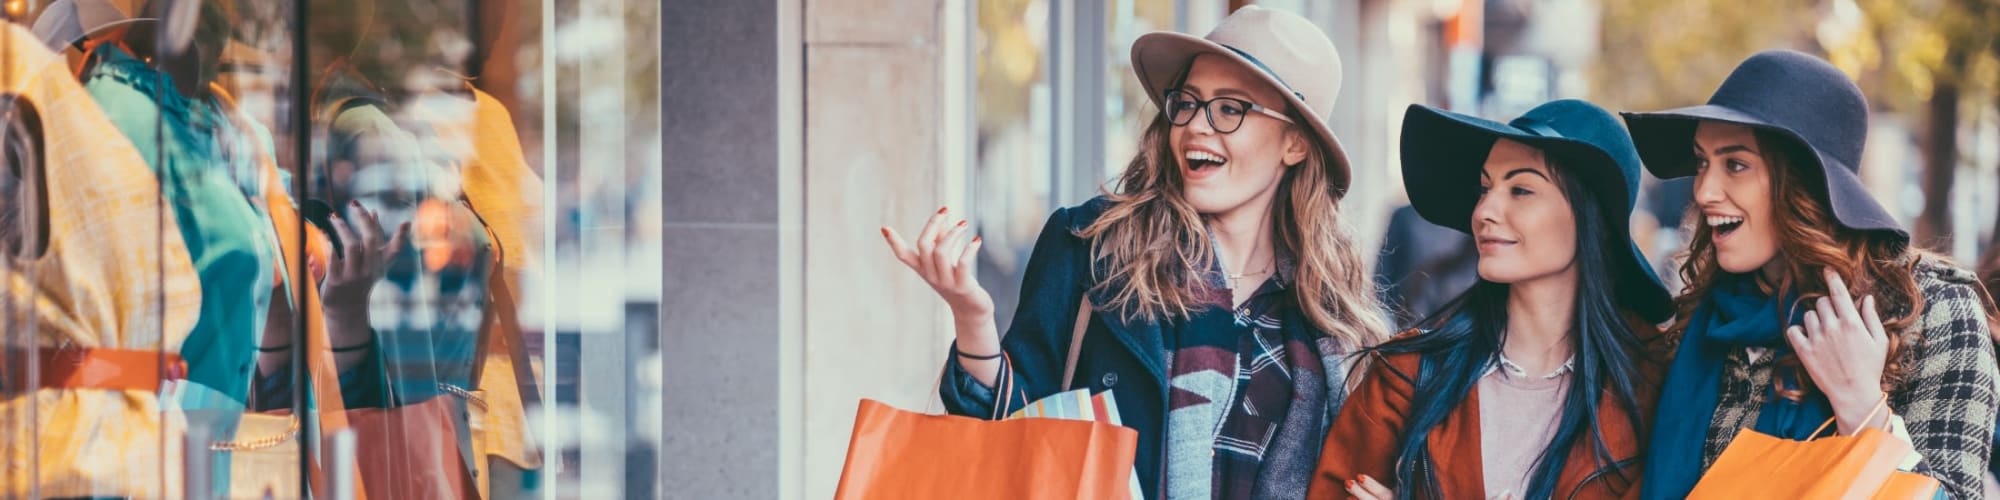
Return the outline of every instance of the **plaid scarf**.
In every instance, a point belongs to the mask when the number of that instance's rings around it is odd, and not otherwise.
[[[1339,387],[1328,379],[1322,352],[1334,350],[1300,320],[1289,325],[1284,319],[1296,310],[1294,299],[1287,289],[1290,263],[1282,260],[1280,269],[1241,306],[1233,309],[1220,306],[1180,326],[1168,354],[1170,388],[1165,484],[1166,498],[1301,498],[1305,492],[1330,413],[1328,387]],[[1218,281],[1213,302],[1228,305],[1231,292]]]

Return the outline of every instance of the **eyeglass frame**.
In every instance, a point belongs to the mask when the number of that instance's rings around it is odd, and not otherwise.
[[[1193,123],[1192,113],[1188,119],[1178,122],[1174,120],[1175,110],[1171,108],[1176,94],[1184,94],[1197,105],[1196,111],[1204,114],[1211,128],[1220,133],[1229,134],[1241,129],[1243,121],[1239,120],[1234,127],[1224,130],[1216,123],[1211,105],[1219,101],[1233,101],[1244,105],[1248,109],[1289,124],[1297,125],[1296,121],[1282,113],[1270,109],[1255,102],[1240,98],[1227,96],[1219,96],[1204,100],[1183,88],[1173,88],[1163,92],[1163,102],[1167,104],[1165,117],[1172,126],[1185,126]]]

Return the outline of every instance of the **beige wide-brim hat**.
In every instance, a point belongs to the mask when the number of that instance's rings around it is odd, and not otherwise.
[[[1162,108],[1166,91],[1175,86],[1196,55],[1214,54],[1233,62],[1281,91],[1290,106],[1306,118],[1307,126],[1330,151],[1327,166],[1332,182],[1343,195],[1351,182],[1349,162],[1343,147],[1327,124],[1342,83],[1342,65],[1335,45],[1316,25],[1301,16],[1251,5],[1241,8],[1227,17],[1204,38],[1176,32],[1153,32],[1139,37],[1132,46],[1132,64],[1139,80],[1156,106]]]
[[[31,31],[51,49],[59,52],[68,49],[92,34],[119,26],[151,22],[157,22],[158,18],[133,16],[136,7],[127,2],[108,0],[58,0],[44,8],[31,27]]]

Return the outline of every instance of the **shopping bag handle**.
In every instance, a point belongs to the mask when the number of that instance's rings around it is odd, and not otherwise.
[[[1001,353],[1001,366],[996,376],[995,400],[993,405],[994,411],[990,415],[989,420],[998,420],[1010,413],[1006,410],[1011,408],[1012,373],[1011,360],[1003,349]],[[926,407],[926,414],[937,414],[935,406],[939,400],[936,396],[940,390],[947,370],[940,370],[930,392],[932,396]]]
[[[1075,371],[1087,326],[1093,310],[1087,295],[1079,301],[1079,309],[1073,326],[1071,339],[1065,363],[1061,392],[1066,392],[1072,389]],[[1001,367],[996,378],[996,395],[991,420],[1001,419],[1010,413],[1012,397],[1013,383],[1011,360],[1003,348],[1001,354]],[[944,374],[942,370],[933,386],[932,393],[936,394],[943,384]]]
[[[1074,375],[1092,309],[1087,293],[1079,302],[1079,309],[1073,326],[1070,344],[1066,359],[1061,392],[1067,392],[1073,388]]]
[[[998,373],[998,389],[994,406],[994,412],[988,420],[999,420],[1009,415],[1011,407],[1013,382],[1011,363],[1003,351],[1001,367]]]
[[[1867,416],[1861,421],[1864,425],[1873,420],[1876,415],[1886,408],[1887,394],[1882,397]],[[1838,416],[1829,419],[1825,422],[1808,437],[1808,440],[1818,439],[1822,433],[1835,424]],[[1888,423],[1885,419],[1884,427],[1885,429],[1889,427]]]

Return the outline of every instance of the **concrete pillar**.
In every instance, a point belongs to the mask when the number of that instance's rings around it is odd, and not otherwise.
[[[910,234],[941,204],[963,205],[970,121],[969,4],[963,0],[783,0],[776,2],[669,2],[663,15],[665,177],[665,291],[662,308],[664,393],[663,486],[668,498],[827,498],[837,486],[859,398],[874,398],[903,408],[934,411],[934,383],[951,335],[944,305],[924,283],[890,256],[876,228],[891,224]]]
[[[667,2],[662,13],[663,140],[663,239],[664,285],[661,309],[663,367],[663,481],[666,498],[774,498],[780,495],[780,313],[785,304],[780,289],[779,2]]]
[[[876,228],[889,224],[912,236],[927,217],[944,204],[964,210],[965,143],[969,141],[966,86],[971,70],[962,64],[969,52],[961,40],[969,34],[964,0],[805,0],[804,103],[803,383],[801,471],[804,498],[827,498],[835,491],[859,399],[871,397],[905,409],[933,411],[934,387],[952,333],[943,304],[923,282],[890,255]]]

